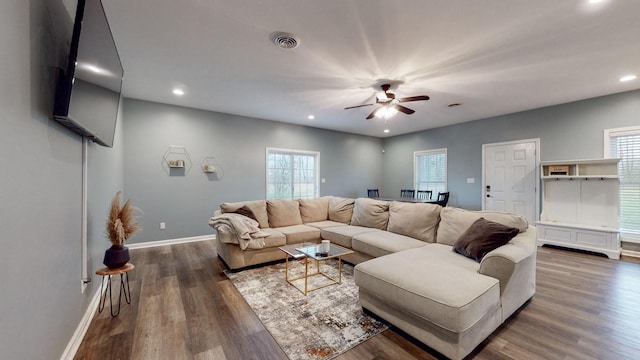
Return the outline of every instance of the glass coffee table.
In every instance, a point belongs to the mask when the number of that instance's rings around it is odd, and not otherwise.
[[[328,252],[321,252],[322,249],[320,244],[293,244],[284,246],[278,248],[286,254],[285,261],[285,278],[288,283],[300,291],[306,296],[309,292],[323,288],[330,285],[341,284],[342,264],[342,256],[354,253],[353,251],[338,245],[331,243]],[[305,268],[303,276],[290,277],[289,266],[289,257],[296,259],[301,259],[304,263]],[[338,273],[337,278],[332,276],[321,270],[321,262],[330,259],[337,259],[338,265]],[[330,281],[314,288],[309,288],[309,278],[315,276],[322,276]],[[315,260],[316,266],[315,272],[310,273],[309,263]],[[304,278],[304,286],[297,285],[295,282]]]

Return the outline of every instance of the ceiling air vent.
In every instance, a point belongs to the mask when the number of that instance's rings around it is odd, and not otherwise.
[[[285,49],[293,49],[297,47],[300,43],[300,39],[294,35],[290,33],[282,32],[275,32],[270,35],[271,40],[277,47]]]

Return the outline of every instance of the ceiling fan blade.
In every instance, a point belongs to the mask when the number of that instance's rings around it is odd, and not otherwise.
[[[346,109],[350,109],[362,107],[366,106],[370,106],[374,105],[373,103],[371,104],[366,104],[354,106],[343,108]]]
[[[397,104],[393,107],[395,107],[395,109],[406,114],[413,114],[415,111],[406,107]]]
[[[415,96],[402,98],[397,101],[402,102],[406,102],[415,101],[428,100],[430,99],[429,96],[423,95],[421,96]]]
[[[366,117],[367,120],[372,119],[375,115],[378,110],[380,110],[380,107],[376,109]]]

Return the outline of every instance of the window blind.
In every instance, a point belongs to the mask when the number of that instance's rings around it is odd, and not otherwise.
[[[307,152],[291,150],[267,149],[267,199],[285,199],[312,198],[318,196],[318,176],[319,172],[318,165],[319,153],[315,152]]]
[[[610,156],[621,158],[618,167],[620,186],[620,229],[624,236],[630,237],[636,239],[640,239],[640,128],[638,131],[626,132],[621,134],[611,133],[610,138]]]
[[[447,149],[437,149],[435,150],[431,150],[419,151],[414,153],[414,185],[416,190],[433,190],[433,196],[436,196],[438,192],[447,192]]]

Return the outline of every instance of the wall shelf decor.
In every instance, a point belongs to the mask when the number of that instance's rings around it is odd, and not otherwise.
[[[192,165],[191,158],[186,148],[182,146],[171,145],[163,155],[163,163],[171,172],[171,169],[184,169],[188,170]]]
[[[218,180],[221,179],[224,173],[223,169],[221,165],[214,156],[207,156],[200,162],[200,166],[204,173],[211,174],[215,174]]]
[[[619,259],[621,251],[618,226],[619,204],[619,194],[618,163],[620,159],[597,159],[593,160],[553,161],[541,162],[542,199],[543,207],[539,222],[537,222],[538,237],[537,242],[539,246],[548,244],[601,253],[613,259]]]

